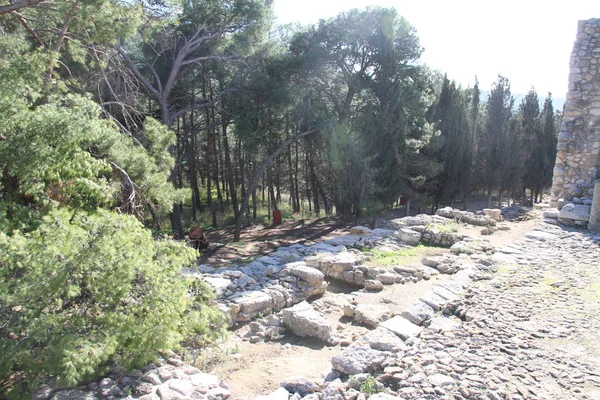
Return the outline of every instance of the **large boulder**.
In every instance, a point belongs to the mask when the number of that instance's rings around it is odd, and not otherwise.
[[[384,322],[379,326],[381,326],[389,330],[393,333],[399,337],[404,340],[408,339],[409,337],[418,336],[423,328],[419,326],[414,324],[401,316],[397,316]]]
[[[436,210],[436,215],[466,223],[477,226],[496,226],[497,220],[486,215],[477,215],[471,212],[454,209],[450,207],[447,207]]]
[[[578,205],[571,203],[567,204],[561,209],[558,217],[560,222],[561,219],[565,219],[577,221],[581,221],[588,222],[590,216],[591,210],[591,206],[587,205]]]
[[[407,349],[406,344],[397,336],[388,329],[381,327],[379,327],[369,332],[360,340],[362,340],[368,343],[370,348],[374,350],[385,351],[389,351],[396,353]]]
[[[279,385],[288,392],[293,394],[297,393],[301,396],[304,396],[308,394],[313,393],[319,390],[320,386],[313,382],[301,376],[294,376],[284,379]]]
[[[387,306],[380,305],[362,304],[358,304],[354,310],[354,321],[360,324],[364,325],[368,327],[376,327],[382,322],[392,317],[392,314]]]
[[[249,321],[255,316],[261,314],[267,314],[271,312],[273,305],[273,298],[269,294],[262,291],[247,291],[241,293],[235,297],[229,305],[233,322],[240,321]]]
[[[224,296],[228,289],[228,287],[231,283],[231,280],[226,278],[215,276],[203,276],[204,281],[214,288],[217,297],[221,297]]]
[[[311,285],[316,287],[322,284],[325,276],[322,272],[315,268],[309,267],[303,262],[295,262],[286,264],[282,272],[284,274],[295,276]]]
[[[362,264],[362,259],[353,253],[347,252],[341,252],[336,254],[331,254],[323,253],[323,254],[305,258],[305,262],[310,266],[318,269],[323,272],[325,276],[341,280],[344,280],[344,273],[348,271],[354,271],[356,265]]]
[[[312,306],[305,301],[304,301],[292,307],[282,310],[284,324],[290,331],[299,336],[304,337],[313,337],[321,340],[326,341],[331,337],[332,331],[331,326],[323,314],[320,313],[313,309]]]
[[[416,325],[423,325],[425,321],[430,320],[434,315],[434,311],[432,307],[425,303],[421,301],[416,301],[410,305],[403,311],[401,315],[406,319]]]
[[[491,209],[487,208],[482,210],[483,214],[497,221],[498,222],[502,222],[503,220],[500,209]]]
[[[389,353],[373,349],[366,343],[364,342],[357,343],[355,342],[341,352],[335,355],[331,360],[333,369],[347,375],[353,375],[363,373],[370,373],[380,369],[382,365],[385,361]]]
[[[415,245],[419,243],[421,240],[422,233],[406,228],[400,228],[398,231],[397,235],[398,239],[411,245]]]

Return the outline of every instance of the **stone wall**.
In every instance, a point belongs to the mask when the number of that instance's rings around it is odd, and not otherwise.
[[[600,19],[591,19],[579,22],[577,35],[570,61],[569,89],[565,105],[563,122],[558,139],[556,164],[554,171],[551,205],[561,207],[568,202],[572,202],[576,204],[591,204],[595,180],[599,178],[600,126]]]

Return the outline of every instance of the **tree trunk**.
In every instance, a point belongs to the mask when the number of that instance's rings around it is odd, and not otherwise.
[[[311,130],[300,133],[293,137],[288,139],[279,145],[280,146],[260,164],[252,179],[249,184],[248,191],[250,194],[254,191],[257,184],[265,169],[273,160],[276,157],[290,144],[294,141],[317,131]],[[240,241],[242,219],[240,213],[236,218],[236,224],[234,234],[234,241]],[[248,206],[249,197],[245,196],[242,201],[242,207],[244,208]]]
[[[256,221],[257,217],[257,201],[256,188],[254,188],[254,189],[252,192],[252,196],[253,210],[252,214],[253,216],[253,220]]]
[[[296,142],[295,145],[295,158],[294,177],[296,201],[297,208],[296,212],[300,212],[301,208],[300,197],[300,190],[298,182],[299,159],[299,157],[298,150],[299,146],[298,142]]]
[[[212,152],[214,131],[211,127],[207,131],[207,144],[205,158],[206,182],[207,198],[207,202],[211,215],[212,228],[217,228],[218,225],[217,220],[217,210],[212,197],[212,174],[213,170],[212,165]],[[211,119],[211,112],[207,107],[206,112],[206,125],[210,127]],[[218,187],[218,181],[217,183],[217,189]]]
[[[190,118],[189,136],[189,140],[188,157],[188,162],[189,178],[192,191],[193,195],[192,208],[192,220],[197,221],[197,212],[201,212],[200,191],[198,181],[198,175],[196,157],[196,134],[190,130],[193,128],[193,111]]]
[[[329,216],[330,216],[331,212],[329,204],[324,190],[323,187],[319,181],[317,181],[317,185],[318,191],[321,196],[324,206],[326,215]]]
[[[273,182],[273,174],[271,166],[267,166],[267,183],[269,200],[273,210],[274,211],[278,210],[277,201],[275,194]]]
[[[308,149],[306,149],[305,154],[305,169],[304,173],[305,183],[306,197],[308,205],[308,211],[312,213],[312,198],[310,188],[310,181],[309,166],[308,168],[309,162],[309,154]]]
[[[275,168],[271,170],[273,187],[274,189],[275,197],[277,204],[281,204],[280,178],[280,159],[278,156],[275,160]]]
[[[320,206],[318,197],[317,180],[314,165],[312,144],[309,140],[309,151],[308,164],[310,175],[311,187],[311,191],[313,198],[313,205],[314,203],[313,209],[316,216],[318,217],[320,213]]]
[[[236,218],[239,212],[237,200],[236,188],[234,178],[234,174],[228,140],[227,133],[227,128],[228,126],[226,122],[223,122],[222,127],[223,140],[223,144],[225,156],[225,166],[226,168],[229,187],[229,191],[233,208],[234,214]]]
[[[217,143],[219,147],[217,151],[218,157],[218,162],[220,174],[219,173],[221,187],[220,190],[221,194],[220,201],[221,199],[220,210],[223,215],[226,206],[229,207],[229,192],[226,183],[227,173],[224,162],[223,157],[223,147],[221,137],[219,134]]]

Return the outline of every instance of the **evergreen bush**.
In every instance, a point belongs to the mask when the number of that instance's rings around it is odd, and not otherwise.
[[[191,248],[169,240],[154,241],[149,232],[133,217],[102,210],[93,214],[64,209],[50,212],[35,231],[23,234],[16,231],[11,237],[0,232],[0,315],[4,316],[0,329],[0,382],[6,384],[17,371],[24,373],[28,380],[52,375],[62,383],[71,385],[105,372],[110,364],[115,363],[126,368],[143,365],[156,357],[157,352],[176,348],[184,336],[198,332],[206,343],[219,334],[223,317],[206,305],[211,299],[211,293],[205,285],[190,282],[182,277],[181,268],[187,266],[196,257]]]

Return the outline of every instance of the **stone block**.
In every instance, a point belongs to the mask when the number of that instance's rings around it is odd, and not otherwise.
[[[570,203],[563,206],[559,214],[559,218],[564,219],[568,219],[576,221],[585,221],[585,222],[589,221],[591,210],[591,206],[587,205],[578,205]]]
[[[404,340],[408,339],[409,337],[418,336],[423,328],[419,326],[414,324],[401,316],[397,316],[384,322],[380,326],[385,328],[389,330],[395,334],[399,337]]]

